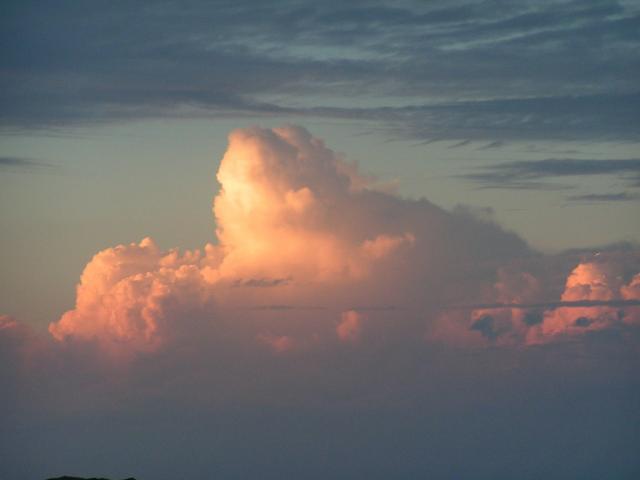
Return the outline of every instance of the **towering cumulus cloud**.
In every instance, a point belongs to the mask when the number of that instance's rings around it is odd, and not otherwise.
[[[374,339],[399,338],[511,345],[543,342],[562,335],[637,322],[637,312],[629,300],[639,299],[638,276],[629,279],[617,266],[603,262],[579,264],[568,276],[565,292],[550,293],[540,285],[546,282],[522,266],[527,258],[543,264],[545,259],[531,250],[519,237],[461,207],[449,213],[425,200],[407,200],[375,189],[371,180],[301,127],[271,129],[250,128],[232,132],[217,175],[221,188],[214,201],[218,243],[197,251],[161,251],[150,239],[101,251],[86,266],[77,289],[76,306],[48,329],[60,341],[94,341],[110,352],[152,352],[210,330],[280,353],[305,351],[329,343],[358,345]],[[571,305],[571,301],[628,301],[619,305]]]

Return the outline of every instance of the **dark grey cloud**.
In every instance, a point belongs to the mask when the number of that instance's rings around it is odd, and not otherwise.
[[[289,311],[312,310],[324,310],[327,308],[322,306],[302,305],[273,304],[267,305],[259,305],[254,307],[250,307],[251,310],[264,311]]]
[[[527,304],[525,303],[488,303],[468,305],[452,306],[445,307],[449,310],[464,310],[487,309],[517,309],[534,310],[545,309],[568,308],[609,307],[623,307],[636,306],[640,305],[640,300],[613,299],[615,300],[593,300],[565,301],[534,303]]]
[[[640,175],[640,159],[606,159],[602,160],[588,159],[567,159],[550,159],[510,162],[479,167],[475,169],[473,173],[459,175],[459,177],[478,183],[482,188],[495,188],[518,189],[528,188],[535,189],[548,189],[569,188],[569,186],[550,182],[551,179],[559,178],[610,175],[617,176],[622,176],[626,179],[635,182]],[[589,195],[577,195],[568,199],[597,200],[622,200],[626,197]]]
[[[537,325],[543,322],[544,317],[542,311],[538,310],[531,310],[526,313],[523,320],[527,326]]]
[[[640,200],[640,195],[634,194],[627,192],[619,192],[621,193],[599,194],[595,194],[573,195],[565,197],[566,200],[573,202],[598,203],[605,202],[623,202]]]
[[[492,139],[491,147],[500,146],[504,140],[514,139],[593,140],[595,135],[599,140],[634,140],[640,137],[638,125],[640,106],[640,94],[604,94],[575,96],[571,95],[542,97],[457,101],[397,107],[362,108],[358,109],[317,108],[308,112],[340,117],[376,120],[386,125],[387,132],[398,137],[424,139],[433,141],[458,139],[473,140]]]
[[[146,118],[196,116],[326,116],[371,122],[395,137],[500,141],[527,138],[638,140],[639,99],[637,80],[640,73],[640,8],[632,3],[598,0],[555,2],[448,1],[406,2],[393,6],[378,1],[312,2],[285,0],[277,2],[139,2],[135,5],[124,2],[9,2],[0,21],[0,70],[0,125],[6,130],[59,127]]]
[[[233,287],[243,287],[266,288],[280,286],[285,285],[291,282],[292,278],[251,278],[247,279],[241,279],[234,282]]]
[[[350,308],[350,310],[353,310],[361,312],[381,312],[400,311],[408,309],[402,306],[392,305],[357,305]]]
[[[495,322],[493,317],[489,315],[484,315],[473,323],[470,328],[472,330],[478,331],[485,337],[490,340],[495,340],[499,335],[495,328],[494,324]]]
[[[586,317],[579,317],[575,322],[575,326],[584,327],[588,327],[592,322],[592,320]]]

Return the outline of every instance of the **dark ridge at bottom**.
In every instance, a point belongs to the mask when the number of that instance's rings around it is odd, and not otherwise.
[[[111,480],[103,477],[87,477],[65,476],[61,476],[59,477],[53,477],[46,479],[49,480]],[[129,478],[123,479],[124,480],[137,480],[133,477],[127,477]]]

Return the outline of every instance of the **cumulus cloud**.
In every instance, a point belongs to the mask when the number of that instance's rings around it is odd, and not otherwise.
[[[480,333],[488,340],[510,344],[517,343],[530,326],[531,323],[535,323],[535,313],[518,308],[506,308],[496,309],[488,308],[474,310],[471,315],[472,320],[471,329]],[[527,272],[516,272],[500,269],[498,273],[498,278],[493,288],[495,293],[495,300],[500,303],[515,305],[531,303],[539,295],[540,289],[539,281],[534,276]]]
[[[625,266],[618,260],[607,260],[581,261],[567,276],[564,289],[556,300],[541,301],[541,281],[529,273],[507,274],[502,269],[498,273],[499,278],[488,297],[490,301],[483,305],[463,311],[446,312],[437,319],[431,333],[435,339],[462,344],[528,345],[560,341],[590,332],[636,325],[639,323],[640,303],[639,278],[637,274],[625,281]],[[638,265],[631,263],[630,267],[637,271]]]
[[[291,126],[273,129],[250,128],[233,131],[216,177],[222,187],[213,202],[218,242],[194,251],[162,250],[150,239],[101,251],[87,265],[78,284],[76,306],[48,328],[57,341],[90,341],[117,355],[158,351],[200,335],[217,334],[247,344],[266,346],[275,353],[311,351],[331,342],[361,344],[365,310],[391,304],[401,309],[380,311],[367,320],[371,338],[417,338],[469,345],[520,345],[547,341],[558,336],[636,323],[634,307],[592,306],[583,302],[638,299],[638,279],[623,281],[620,267],[606,261],[578,264],[568,277],[564,291],[550,292],[543,272],[529,272],[517,263],[528,258],[544,265],[546,259],[530,249],[522,239],[492,223],[490,216],[475,214],[473,209],[459,208],[448,212],[424,200],[410,200],[376,189],[376,182],[303,128]],[[476,308],[455,308],[476,303]]]
[[[636,274],[626,285],[623,274],[623,265],[607,262],[590,262],[582,263],[575,267],[566,280],[565,289],[561,296],[561,302],[632,300],[640,300],[640,293],[638,286],[640,275]],[[561,306],[556,309],[545,313],[543,321],[530,332],[528,340],[534,342],[550,337],[561,335],[574,335],[588,331],[601,330],[615,326],[625,325],[632,325],[640,323],[640,309],[636,306],[626,306],[622,308],[605,305],[585,307],[576,306],[569,308]]]
[[[99,252],[85,268],[78,287],[76,306],[48,328],[57,340],[94,340],[110,351],[130,350],[151,352],[193,330],[192,322],[225,324],[235,308],[253,308],[266,305],[316,306],[345,311],[352,305],[409,305],[421,311],[418,317],[428,315],[442,295],[453,294],[461,283],[467,283],[465,270],[478,261],[492,261],[530,253],[524,241],[486,220],[476,218],[465,209],[450,213],[424,200],[408,200],[377,190],[374,181],[301,127],[287,127],[275,129],[252,128],[233,131],[216,177],[222,186],[214,201],[218,245],[207,245],[202,251],[162,251],[148,238],[138,244],[122,245]],[[308,325],[316,325],[319,318],[328,326],[319,328],[328,332],[336,312],[298,312]],[[295,341],[278,341],[258,331],[262,343],[287,345]],[[282,331],[277,338],[294,338],[290,332]]]
[[[212,291],[208,287],[215,274],[211,266],[216,264],[215,247],[205,246],[204,253],[187,251],[181,254],[174,250],[162,252],[150,238],[145,238],[138,244],[122,245],[104,250],[94,256],[84,269],[77,290],[76,306],[48,328],[51,333],[58,341],[68,338],[96,341],[114,353],[131,348],[142,351],[151,351],[157,349],[167,340],[180,334],[180,330],[188,331],[194,327],[188,324],[189,311],[211,311],[213,302]]]

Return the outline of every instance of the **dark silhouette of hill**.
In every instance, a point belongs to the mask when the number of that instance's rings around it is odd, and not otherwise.
[[[49,480],[111,480],[106,478],[100,477],[85,477],[65,476],[62,476],[58,477],[53,477],[46,479]],[[122,479],[125,480],[137,480],[133,477],[128,477],[130,478]]]

